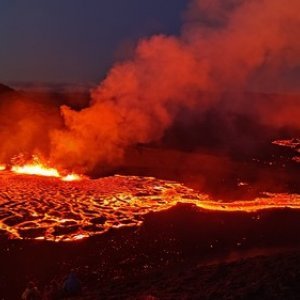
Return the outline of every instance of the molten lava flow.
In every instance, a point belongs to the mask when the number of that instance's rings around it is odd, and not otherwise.
[[[11,170],[13,173],[27,175],[36,175],[40,176],[49,177],[59,178],[64,181],[75,181],[83,179],[85,177],[78,174],[70,173],[72,174],[63,175],[60,173],[58,169],[51,167],[41,159],[37,156],[33,156],[32,160],[30,162],[22,163],[15,163],[12,165]],[[0,171],[4,171],[7,167],[4,165],[0,165]],[[22,155],[19,156],[22,157]]]
[[[81,180],[85,177],[84,176],[76,174],[69,174],[61,178],[64,181],[76,181]]]
[[[300,139],[294,138],[296,139],[282,140],[276,140],[272,142],[275,146],[276,145],[283,147],[287,147],[292,149],[296,149],[300,147]]]
[[[21,174],[35,175],[51,177],[60,177],[59,171],[53,168],[49,168],[41,164],[27,164],[23,166],[13,166],[11,169],[14,173]]]
[[[300,153],[300,139],[296,138],[292,139],[286,140],[276,140],[272,142],[273,144],[278,146],[283,147],[289,148],[293,150],[298,154]],[[291,160],[297,163],[300,163],[300,157],[299,155],[295,155],[297,156],[292,157]]]
[[[38,176],[26,176],[18,175],[8,172],[0,172],[0,231],[7,232],[10,238],[61,241],[74,241],[94,235],[103,233],[112,228],[118,228],[126,226],[138,226],[142,224],[146,214],[150,212],[156,212],[168,209],[179,203],[193,204],[197,207],[208,211],[237,212],[257,212],[257,219],[260,215],[259,210],[285,208],[300,209],[300,195],[294,194],[273,194],[267,193],[251,201],[239,201],[227,202],[211,200],[207,195],[201,194],[177,182],[160,180],[155,178],[131,176],[116,176],[92,180],[88,179],[70,182],[61,182],[62,178],[54,179]]]

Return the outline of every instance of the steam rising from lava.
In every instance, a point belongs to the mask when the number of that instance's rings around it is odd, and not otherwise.
[[[229,91],[248,90],[252,88],[266,88],[284,82],[284,74],[299,67],[300,59],[300,15],[300,0],[290,0],[288,4],[281,0],[226,0],[195,0],[190,4],[180,36],[155,35],[139,42],[133,58],[127,61],[118,63],[112,68],[106,78],[91,94],[91,104],[86,108],[78,111],[66,106],[60,107],[64,123],[64,129],[50,129],[50,160],[63,167],[72,169],[77,168],[88,170],[98,165],[106,165],[117,164],[122,158],[125,149],[131,145],[159,140],[182,108],[200,107],[204,111],[216,103],[220,94]],[[256,107],[258,118],[278,121],[277,126],[292,124],[300,129],[299,110],[293,106],[285,109],[288,112],[278,119],[276,110],[271,107],[264,109]],[[206,96],[201,95],[202,91],[211,92]]]
[[[287,6],[282,0],[244,1],[194,1],[188,14],[187,21],[183,28],[181,36],[177,37],[158,35],[141,41],[138,45],[133,59],[114,66],[104,81],[92,93],[92,101],[89,107],[78,112],[66,107],[62,107],[62,113],[67,129],[54,132],[52,136],[52,158],[62,164],[68,156],[67,164],[71,166],[78,164],[92,168],[96,163],[109,164],[121,158],[125,148],[132,144],[149,142],[161,138],[166,128],[170,126],[176,114],[183,107],[192,106],[200,101],[204,109],[216,100],[214,96],[209,99],[201,98],[198,91],[221,91],[246,89],[258,75],[261,81],[279,78],[285,65],[292,68],[295,62],[299,63],[299,37],[300,19],[299,14],[300,4],[298,0],[291,0]],[[203,16],[207,17],[209,22],[203,22]]]

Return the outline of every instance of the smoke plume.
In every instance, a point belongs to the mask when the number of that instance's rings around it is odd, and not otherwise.
[[[93,91],[90,106],[80,111],[75,111],[68,107],[62,107],[61,112],[67,128],[52,133],[52,159],[69,167],[77,166],[91,169],[97,164],[109,164],[119,161],[128,146],[139,143],[145,143],[160,139],[182,107],[193,107],[196,103],[205,109],[214,103],[219,93],[235,90],[248,90],[259,78],[259,85],[280,84],[281,74],[287,69],[291,69],[300,64],[300,42],[299,38],[300,28],[300,1],[292,0],[287,3],[281,0],[229,0],[225,1],[217,0],[200,0],[192,2],[186,16],[180,37],[158,35],[140,41],[132,59],[115,65],[111,70],[105,80]],[[200,91],[212,91],[214,96],[200,97]],[[299,121],[292,121],[299,127]],[[295,114],[287,117],[296,118]]]
[[[91,101],[88,107],[78,111],[66,106],[61,106],[61,113],[64,123],[64,128],[50,130],[50,159],[57,164],[66,168],[90,170],[96,166],[114,165],[121,161],[125,150],[132,145],[160,140],[182,109],[191,109],[196,108],[204,112],[217,104],[222,94],[234,91],[262,90],[272,87],[284,90],[284,74],[295,74],[299,71],[300,61],[300,0],[278,0],[193,0],[185,14],[182,30],[179,36],[156,35],[140,41],[132,58],[127,61],[115,64],[103,82],[91,92]],[[253,109],[253,114],[267,123],[278,122],[278,127],[290,124],[300,129],[299,110],[294,104],[285,109],[282,116],[278,118],[278,112],[284,104],[284,100],[276,108],[249,104],[244,109]],[[239,109],[243,104],[227,103]]]

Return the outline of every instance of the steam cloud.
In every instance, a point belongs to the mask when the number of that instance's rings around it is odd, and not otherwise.
[[[108,165],[117,163],[121,160],[125,150],[131,145],[159,140],[182,108],[200,107],[204,111],[216,103],[220,94],[230,91],[241,91],[282,85],[284,73],[300,67],[300,15],[300,0],[292,0],[288,2],[281,0],[196,0],[191,2],[188,10],[185,14],[185,20],[180,36],[155,35],[139,42],[132,59],[117,64],[112,68],[104,81],[92,92],[90,106],[79,111],[63,106],[61,111],[65,126],[61,129],[54,128],[50,133],[50,159],[65,168],[83,168],[89,171],[97,165]],[[278,126],[287,123],[300,128],[299,114],[285,106],[284,114],[279,118],[277,110],[282,108],[281,103],[277,108],[257,109],[259,118],[265,118],[266,110],[268,117],[266,122],[278,122]],[[201,91],[207,91],[210,96],[202,96]]]

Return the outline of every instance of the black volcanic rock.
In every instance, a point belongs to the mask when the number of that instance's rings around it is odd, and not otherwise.
[[[0,83],[0,94],[11,92],[15,91],[11,88],[7,86]]]

